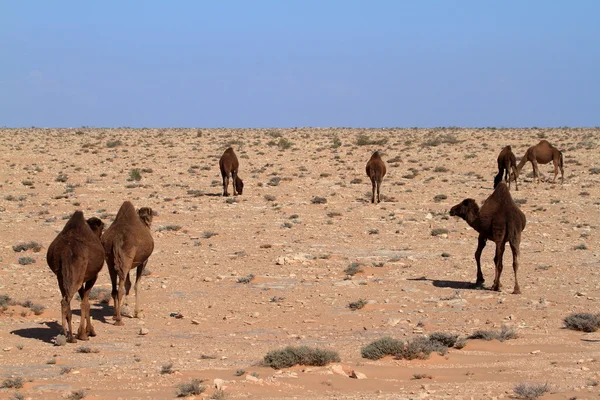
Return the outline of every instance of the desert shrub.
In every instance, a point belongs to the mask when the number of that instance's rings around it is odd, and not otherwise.
[[[17,378],[9,378],[5,379],[2,383],[2,388],[10,388],[19,389],[23,387],[24,380],[20,377],[15,377]]]
[[[346,275],[350,275],[352,276],[358,273],[363,272],[362,265],[362,264],[355,262],[352,263],[348,265],[348,266],[344,271],[344,272]]]
[[[206,386],[202,385],[203,380],[199,379],[194,379],[189,383],[185,383],[179,384],[176,393],[176,397],[185,397],[193,395],[199,395],[203,393],[207,388]]]
[[[139,168],[133,168],[135,169],[131,169],[129,175],[129,180],[132,181],[140,181],[142,178],[141,172]]]
[[[587,248],[588,247],[584,244],[581,244],[576,246],[573,248],[576,250],[586,250]]]
[[[99,300],[100,302],[101,303],[108,304],[111,298],[111,290],[104,288],[95,287],[90,291],[89,298],[91,300]]]
[[[353,184],[360,184],[362,181],[363,180],[359,178],[355,178],[351,180],[350,183]]]
[[[295,365],[318,366],[323,366],[333,362],[340,362],[341,360],[337,352],[329,350],[317,348],[311,348],[307,346],[303,346],[295,347],[289,346],[281,350],[274,350],[269,352],[264,356],[263,363],[265,366],[269,366],[275,369],[287,368]]]
[[[65,335],[60,334],[56,337],[55,341],[55,345],[58,346],[64,346],[67,344],[67,340]]]
[[[494,331],[478,330],[474,332],[467,339],[480,339],[488,341],[496,339],[502,342],[506,340],[514,339],[518,337],[518,336],[514,328],[510,328],[503,324],[500,331]]]
[[[106,143],[106,147],[111,148],[113,148],[122,145],[122,142],[119,140],[112,140],[114,141],[109,141]]]
[[[69,400],[79,400],[85,398],[87,394],[85,390],[84,389],[80,389],[71,392],[68,397]]]
[[[337,148],[341,146],[343,144],[337,135],[332,138],[332,148]]]
[[[433,201],[437,203],[448,198],[447,195],[443,194],[439,194],[435,196],[434,195]]]
[[[26,251],[31,249],[35,252],[37,252],[41,251],[42,246],[38,242],[32,241],[31,242],[25,243],[21,243],[12,246],[13,251],[17,252],[21,252]]]
[[[580,313],[573,313],[563,319],[564,325],[568,329],[586,332],[593,332],[597,331],[600,326],[600,314]]]
[[[415,373],[414,375],[413,373],[413,379],[417,380],[424,379],[433,379],[432,375]]]
[[[98,349],[94,349],[88,346],[80,346],[74,351],[77,353],[89,354],[92,353],[99,353],[99,351]]]
[[[448,229],[442,228],[436,228],[431,231],[431,235],[434,236],[438,236],[443,234],[447,234],[449,232]]]
[[[171,374],[175,372],[173,369],[173,363],[168,363],[161,366],[161,371],[160,369],[161,374]]]
[[[437,341],[433,341],[424,336],[420,336],[408,341],[402,350],[396,354],[396,358],[409,360],[418,359],[427,359],[433,351],[444,355],[447,351],[448,347]]]
[[[238,283],[241,283],[246,284],[251,282],[255,277],[253,274],[249,274],[248,276],[243,277],[239,277],[237,280]]]
[[[363,299],[360,299],[357,301],[349,303],[348,307],[352,310],[354,311],[355,310],[362,309],[367,303],[367,301]]]
[[[276,197],[274,195],[266,194],[265,193],[264,198],[267,201],[275,201],[276,199]]]
[[[532,400],[536,399],[544,394],[550,390],[550,389],[547,383],[543,384],[536,384],[520,383],[513,389],[514,393],[519,397],[517,398],[528,400]]]
[[[165,231],[177,231],[181,229],[182,227],[179,225],[169,225],[165,226],[161,226],[156,229],[160,232]]]
[[[210,231],[204,231],[202,235],[203,238],[208,239],[214,236],[218,235],[218,233]]]
[[[327,203],[327,199],[323,197],[315,196],[311,199],[311,203],[314,204],[323,204]]]
[[[21,265],[28,265],[36,262],[36,260],[34,258],[26,256],[27,257],[19,257],[18,262]]]
[[[370,139],[369,135],[364,134],[360,134],[357,138],[356,144],[359,146],[372,145],[377,145],[381,146],[386,144],[388,140],[387,138],[375,139]]]
[[[438,166],[434,168],[434,172],[440,173],[441,172],[447,172],[450,170],[447,168],[442,166]]]
[[[243,369],[238,369],[237,371],[236,369],[235,376],[241,376],[245,374],[247,372]]]
[[[457,343],[458,335],[441,332],[436,332],[429,335],[429,340],[433,342],[437,342],[444,346],[449,347],[455,347],[453,346]]]
[[[270,186],[278,186],[281,180],[281,178],[279,177],[272,177],[267,184]]]
[[[0,307],[6,307],[11,304],[11,299],[9,296],[5,295],[0,295]]]
[[[46,308],[44,305],[38,304],[32,304],[30,307],[30,308],[34,313],[36,315],[41,315],[45,309]]]
[[[55,181],[63,183],[68,181],[68,175],[64,174],[60,174],[56,177]]]
[[[401,352],[404,347],[404,342],[390,337],[384,337],[373,342],[369,344],[361,349],[361,357],[373,360],[377,360],[385,356],[390,355],[395,355]]]

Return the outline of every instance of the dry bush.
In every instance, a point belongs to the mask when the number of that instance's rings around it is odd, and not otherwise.
[[[377,360],[385,356],[390,355],[395,355],[399,353],[404,347],[404,342],[390,337],[384,337],[373,342],[366,346],[361,349],[361,357],[373,360]]]
[[[597,331],[600,326],[600,314],[580,313],[573,313],[563,319],[564,325],[568,329],[586,332],[593,332]]]
[[[547,383],[543,384],[536,384],[520,383],[513,389],[514,393],[519,397],[517,398],[528,400],[532,400],[536,399],[544,394],[550,390],[550,389]]]
[[[27,243],[22,243],[15,245],[12,246],[13,251],[18,252],[26,251],[31,249],[35,252],[37,252],[41,251],[42,245],[34,241],[32,241]]]
[[[275,369],[288,368],[295,365],[318,366],[323,366],[333,362],[340,362],[341,360],[337,352],[318,348],[311,348],[307,346],[294,347],[289,346],[281,350],[274,350],[269,352],[264,356],[263,365],[271,367]]]
[[[474,332],[467,339],[480,339],[488,341],[496,339],[502,342],[506,340],[514,339],[518,337],[515,328],[510,328],[503,324],[500,331],[494,331],[478,330]]]
[[[194,379],[189,383],[185,383],[179,384],[176,393],[176,397],[186,397],[194,395],[199,395],[203,393],[208,387],[200,384],[205,380],[198,379]]]
[[[349,303],[348,308],[349,308],[354,311],[355,310],[362,309],[367,303],[367,301],[363,299],[360,299],[357,301]]]

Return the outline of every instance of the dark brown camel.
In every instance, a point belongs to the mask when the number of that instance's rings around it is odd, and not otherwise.
[[[520,173],[524,165],[528,161],[532,162],[534,174],[539,184],[539,171],[538,164],[546,164],[552,161],[554,166],[554,177],[551,183],[554,183],[558,174],[558,168],[560,168],[561,176],[561,183],[564,183],[563,153],[553,146],[546,140],[541,140],[537,145],[529,147],[525,154],[517,166],[518,173]]]
[[[516,190],[518,191],[518,184],[517,180],[518,178],[519,172],[517,168],[516,158],[514,154],[511,149],[511,145],[507,145],[509,146],[504,147],[500,153],[497,160],[498,166],[498,173],[495,177],[494,182],[494,188],[496,188],[500,181],[504,180],[508,182],[508,187],[510,191],[510,182],[513,178],[515,181]]]
[[[223,196],[228,196],[228,190],[230,175],[232,180],[233,194],[236,195],[242,195],[243,189],[243,181],[239,178],[238,173],[239,163],[233,148],[229,147],[224,152],[219,161],[219,165],[223,181]]]
[[[480,209],[475,200],[467,198],[450,209],[450,216],[457,216],[463,219],[479,233],[478,246],[475,255],[477,267],[477,278],[476,285],[481,286],[484,282],[480,260],[481,254],[488,239],[496,242],[496,253],[494,258],[495,268],[495,277],[492,290],[500,291],[500,278],[503,267],[503,255],[505,250],[506,242],[509,242],[513,256],[513,266],[515,278],[514,294],[521,294],[517,278],[519,250],[521,234],[526,224],[526,217],[514,202],[505,183],[501,181],[492,194],[485,201]]]
[[[131,285],[129,271],[136,267],[135,293],[136,299],[135,312],[134,316],[142,319],[139,297],[139,282],[144,268],[154,248],[154,244],[150,229],[152,218],[152,210],[147,207],[142,208],[136,213],[135,209],[131,202],[125,201],[119,210],[114,221],[102,236],[102,242],[112,284],[112,294],[115,310],[114,319],[117,326],[123,325],[121,318],[121,309],[124,294],[129,292]]]
[[[93,217],[85,221],[83,212],[76,211],[50,245],[47,252],[47,263],[56,276],[62,296],[61,303],[62,327],[68,342],[73,343],[77,341],[73,336],[72,321],[72,313],[70,305],[72,299],[77,290],[81,298],[81,319],[77,337],[81,340],[88,340],[88,336],[97,336],[91,322],[89,296],[91,290],[104,263],[104,252],[100,238],[104,225],[100,219]]]
[[[375,151],[372,155],[368,162],[366,166],[366,174],[370,179],[372,183],[372,203],[375,203],[375,192],[377,192],[377,202],[380,202],[380,188],[382,180],[386,173],[386,167],[378,151]]]

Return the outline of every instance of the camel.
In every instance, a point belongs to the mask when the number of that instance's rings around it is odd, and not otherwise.
[[[104,251],[100,240],[104,226],[100,219],[93,217],[86,221],[82,211],[76,211],[67,222],[63,229],[51,243],[47,252],[47,263],[57,278],[62,297],[61,302],[62,328],[68,342],[73,343],[78,342],[73,335],[72,322],[72,313],[70,305],[72,299],[77,290],[81,298],[81,319],[79,329],[76,337],[80,340],[89,340],[89,336],[97,336],[91,322],[89,296],[91,290],[104,263]]]
[[[561,183],[564,183],[563,153],[553,146],[546,140],[541,140],[537,145],[529,147],[525,154],[516,167],[519,174],[527,160],[532,163],[534,174],[537,179],[537,183],[539,183],[539,173],[538,164],[546,164],[552,161],[554,166],[554,177],[551,183],[554,183],[558,174],[558,169],[560,166],[561,178]]]
[[[518,184],[517,180],[518,178],[519,172],[517,168],[516,158],[514,154],[511,149],[511,145],[507,145],[509,146],[504,147],[500,153],[497,160],[498,166],[498,173],[494,179],[494,189],[496,188],[500,181],[504,179],[504,180],[508,181],[508,187],[510,191],[510,182],[513,178],[515,181],[516,190],[518,191]]]
[[[382,180],[386,173],[386,167],[378,151],[375,151],[372,155],[368,162],[366,166],[366,174],[370,179],[372,183],[372,203],[375,203],[375,193],[377,190],[377,202],[380,202],[380,188]]]
[[[480,260],[481,254],[488,239],[496,242],[496,253],[494,258],[495,268],[495,277],[492,290],[500,291],[500,278],[503,267],[503,255],[505,250],[506,242],[509,242],[512,251],[515,284],[513,294],[521,294],[517,278],[519,250],[521,234],[526,224],[526,217],[514,202],[505,183],[501,181],[494,191],[485,201],[480,209],[475,200],[469,198],[454,206],[450,211],[450,216],[457,216],[463,219],[479,233],[478,246],[475,255],[477,267],[477,277],[476,286],[481,286],[484,282]]]
[[[233,148],[230,147],[225,150],[219,161],[219,165],[223,181],[223,187],[224,189],[223,196],[228,196],[229,177],[231,176],[232,181],[233,193],[235,195],[242,195],[243,189],[243,181],[239,178],[238,173],[239,163]]]
[[[119,209],[114,221],[102,236],[102,242],[112,284],[112,296],[115,308],[113,317],[116,326],[122,326],[121,309],[124,293],[128,294],[131,286],[129,271],[136,267],[135,293],[136,301],[134,317],[141,318],[143,317],[140,307],[139,292],[139,284],[142,273],[153,250],[154,244],[150,229],[152,218],[152,209],[147,207],[140,208],[137,214],[131,202],[125,201]]]

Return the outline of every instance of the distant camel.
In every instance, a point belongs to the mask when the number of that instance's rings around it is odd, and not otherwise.
[[[529,147],[525,154],[517,166],[519,174],[527,160],[531,162],[533,167],[534,174],[539,184],[539,173],[538,164],[546,164],[552,161],[554,166],[554,177],[552,183],[554,183],[558,174],[558,169],[560,166],[561,178],[561,183],[564,183],[563,153],[553,146],[546,140],[541,140],[537,145]]]
[[[125,201],[119,209],[114,221],[102,236],[102,242],[112,284],[112,296],[115,308],[114,313],[115,325],[119,326],[123,325],[121,318],[121,308],[124,293],[129,291],[131,284],[129,273],[131,269],[136,268],[135,292],[136,299],[135,312],[134,316],[138,318],[142,317],[139,298],[139,283],[142,273],[153,250],[154,244],[150,229],[152,218],[152,210],[147,207],[143,207],[136,213],[135,209],[131,202]]]
[[[67,337],[67,341],[73,343],[77,341],[73,336],[72,321],[72,313],[70,304],[74,294],[78,291],[81,298],[81,319],[77,337],[81,340],[88,340],[88,336],[97,336],[91,322],[89,296],[91,290],[104,263],[104,252],[100,238],[104,225],[100,219],[93,217],[85,221],[83,211],[76,211],[50,245],[47,252],[47,263],[56,276],[62,296],[61,309],[63,334]]]
[[[506,242],[509,242],[513,256],[513,266],[515,278],[514,294],[521,294],[517,278],[518,262],[521,233],[524,229],[526,224],[526,217],[514,202],[505,183],[501,181],[492,194],[485,201],[480,209],[475,200],[467,198],[450,209],[450,216],[457,216],[463,219],[479,233],[478,246],[475,255],[477,267],[477,278],[476,285],[481,286],[484,282],[480,260],[481,254],[488,239],[496,242],[496,254],[494,258],[495,268],[495,277],[492,290],[500,291],[500,278],[503,267],[503,255],[505,250]]]
[[[377,202],[380,202],[380,188],[382,180],[386,173],[386,167],[378,151],[375,151],[372,155],[368,162],[366,166],[366,174],[370,179],[372,183],[372,203],[375,203],[375,191],[377,191]]]
[[[498,167],[498,171],[499,171],[494,180],[494,188],[496,188],[500,181],[504,179],[504,180],[508,181],[508,187],[510,191],[510,184],[511,178],[514,178],[517,192],[518,190],[518,184],[517,180],[518,178],[519,172],[517,168],[516,158],[514,154],[511,149],[510,144],[502,149],[497,159]]]
[[[219,161],[219,165],[223,181],[223,190],[224,188],[223,196],[228,196],[229,177],[231,176],[232,180],[233,194],[236,195],[242,195],[243,189],[243,181],[239,178],[238,173],[239,163],[233,148],[230,147],[225,150]]]

